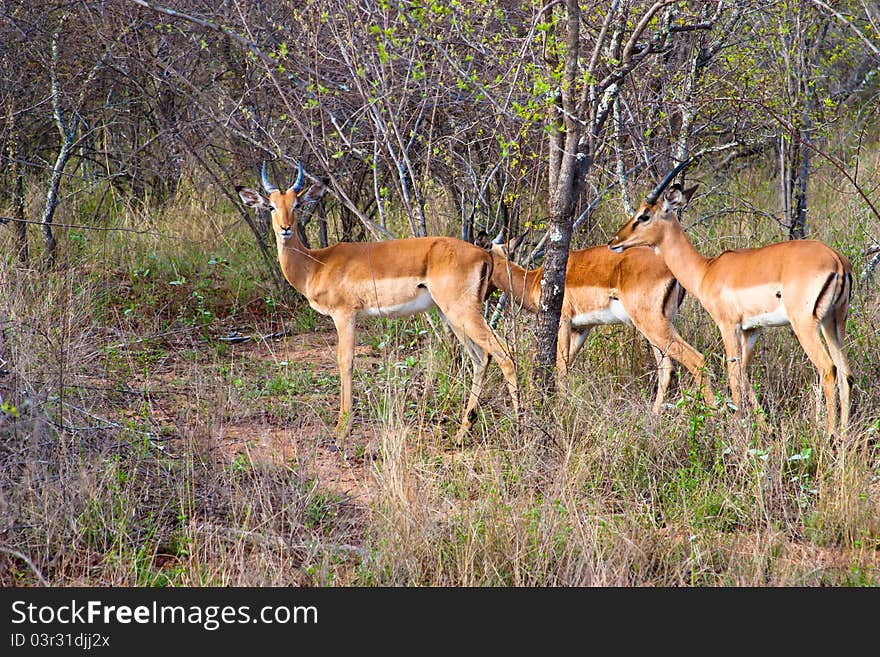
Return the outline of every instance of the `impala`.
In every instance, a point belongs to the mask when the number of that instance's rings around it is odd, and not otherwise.
[[[636,327],[651,345],[658,366],[658,386],[652,410],[655,415],[661,411],[672,374],[671,357],[686,367],[694,378],[706,403],[714,407],[714,395],[704,370],[705,360],[702,354],[684,341],[672,324],[684,296],[684,291],[660,258],[647,248],[632,249],[621,255],[613,253],[602,245],[582,250],[573,250],[569,253],[563,301],[557,340],[557,380],[563,388],[568,369],[583,346],[591,329],[600,325],[624,324]],[[485,248],[490,248],[494,259],[492,286],[505,292],[512,302],[533,313],[537,313],[541,290],[542,267],[528,271],[510,260],[506,245],[500,243],[500,235],[490,245],[486,235],[478,242]]]
[[[283,192],[269,182],[264,162],[261,181],[265,194],[255,189],[235,187],[243,202],[249,207],[270,210],[280,266],[288,283],[304,295],[313,309],[332,318],[338,337],[337,360],[341,383],[341,402],[335,434],[342,441],[351,428],[352,380],[356,318],[365,316],[400,317],[416,314],[437,307],[456,336],[463,344],[474,365],[472,384],[456,440],[459,444],[468,430],[482,387],[489,356],[493,357],[501,368],[513,401],[514,414],[518,412],[518,388],[514,364],[505,347],[483,317],[482,304],[492,272],[492,258],[483,249],[458,239],[447,237],[425,237],[370,243],[341,242],[327,248],[313,250],[306,247],[298,234],[296,213],[298,206],[318,199],[326,191],[323,183],[317,182],[304,192],[304,172],[300,163],[295,184]]]
[[[845,256],[819,241],[797,240],[771,244],[763,247],[731,250],[710,259],[701,255],[687,238],[677,216],[693,195],[697,186],[684,190],[677,184],[669,186],[670,182],[691,160],[684,160],[647,197],[634,215],[609,242],[609,248],[618,252],[635,247],[650,246],[660,255],[673,274],[690,294],[697,298],[718,326],[723,340],[727,364],[728,383],[737,418],[742,415],[742,399],[745,394],[750,406],[758,408],[756,395],[747,378],[747,368],[752,358],[759,333],[765,327],[790,325],[805,353],[818,371],[824,395],[829,433],[835,436],[837,429],[837,391],[840,403],[840,433],[845,432],[849,421],[852,374],[844,350],[845,326],[852,285],[852,265]],[[818,338],[821,331],[826,345]]]

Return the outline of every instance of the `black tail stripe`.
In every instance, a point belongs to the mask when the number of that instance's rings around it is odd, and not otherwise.
[[[817,312],[819,303],[822,300],[829,288],[833,283],[838,274],[835,272],[831,272],[828,276],[820,291],[820,292],[817,296],[812,313],[814,317],[819,318]],[[836,300],[833,302],[836,303]]]
[[[661,308],[665,316],[668,305],[670,299],[677,286],[679,287],[680,292],[678,296],[678,305],[679,307],[684,297],[684,287],[678,286],[678,281],[674,278],[672,278],[667,285],[663,298]]]
[[[480,299],[483,300],[488,296],[488,289],[493,271],[494,262],[491,258],[488,262],[484,261],[481,271],[480,280]]]
[[[845,298],[848,303],[851,300],[853,291],[852,286],[852,274],[848,271],[844,271],[843,276],[843,284],[840,288],[836,297],[833,302],[835,307],[839,305],[841,301]]]

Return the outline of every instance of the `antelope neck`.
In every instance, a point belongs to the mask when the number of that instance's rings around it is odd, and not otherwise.
[[[663,259],[671,273],[688,292],[699,299],[701,283],[710,259],[700,254],[687,237],[678,222],[673,220],[668,229],[664,233],[662,240],[655,245],[655,250]]]
[[[540,281],[542,274],[542,268],[527,270],[506,258],[498,257],[495,263],[495,273],[494,278],[498,287],[508,294],[513,302],[521,305],[530,312],[537,312],[540,295]]]
[[[290,238],[283,241],[276,237],[279,262],[284,276],[292,286],[303,294],[307,293],[307,284],[319,263],[311,254],[299,238],[295,224],[292,228],[292,234]]]

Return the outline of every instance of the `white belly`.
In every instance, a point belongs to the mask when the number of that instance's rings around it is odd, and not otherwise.
[[[780,305],[777,309],[771,312],[751,316],[743,318],[741,325],[744,330],[765,327],[785,326],[790,323],[784,306]]]
[[[367,308],[361,310],[358,314],[364,316],[399,317],[407,316],[426,311],[435,306],[433,299],[428,290],[423,288],[418,295],[404,303],[396,305]]]
[[[589,312],[577,315],[572,318],[572,325],[576,328],[598,325],[618,324],[620,323],[632,325],[631,319],[620,301],[616,299],[611,299],[609,305]]]

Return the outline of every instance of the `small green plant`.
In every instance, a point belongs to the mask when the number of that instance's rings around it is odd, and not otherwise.
[[[706,403],[702,396],[697,391],[685,390],[680,398],[675,404],[676,408],[687,413],[688,421],[688,438],[694,439],[705,431],[706,425],[715,415],[717,411]],[[716,408],[720,407],[720,401],[718,393],[716,393]]]
[[[250,470],[253,468],[253,464],[249,456],[246,452],[239,452],[234,458],[230,466],[233,471],[238,472],[245,472]]]
[[[294,327],[297,332],[301,332],[310,331],[316,328],[318,325],[319,314],[309,306],[304,306],[298,310],[294,316]]]
[[[14,405],[5,400],[0,402],[0,414],[10,417],[14,418],[18,418],[20,416],[19,409]]]
[[[338,501],[332,496],[315,488],[310,495],[305,510],[305,522],[306,526],[312,529],[318,529],[324,527],[327,523],[332,523],[337,514],[336,506]]]

